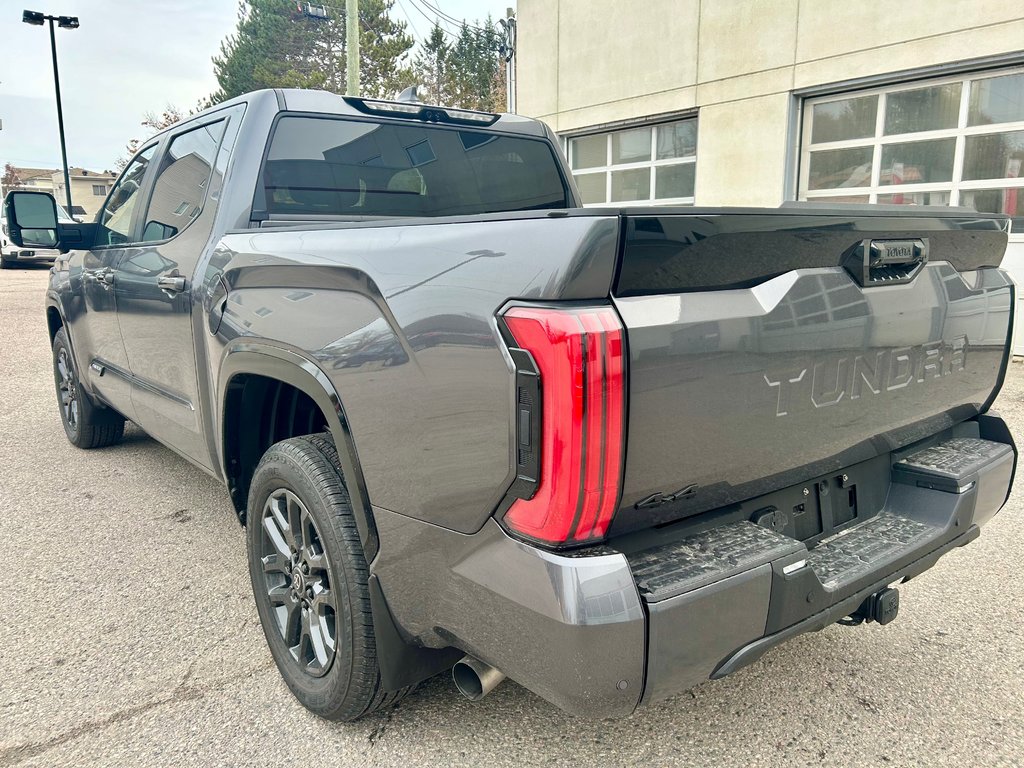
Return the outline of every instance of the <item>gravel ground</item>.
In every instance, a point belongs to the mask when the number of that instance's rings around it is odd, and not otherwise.
[[[791,641],[727,680],[711,683],[615,722],[572,719],[512,682],[478,704],[464,701],[444,675],[428,682],[397,707],[354,724],[325,723],[303,711],[284,687],[266,650],[247,580],[243,539],[223,488],[133,427],[122,446],[85,453],[67,444],[56,412],[42,305],[47,270],[38,268],[0,273],[0,313],[4,383],[0,412],[0,506],[0,610],[0,766],[351,765],[355,766],[696,765],[740,766],[1021,765],[1024,752],[1024,593],[1019,575],[1024,549],[1019,491],[977,542],[944,558],[937,567],[903,587],[900,618],[886,627],[832,628]],[[1024,367],[1014,364],[998,406],[1018,433],[1024,424]]]

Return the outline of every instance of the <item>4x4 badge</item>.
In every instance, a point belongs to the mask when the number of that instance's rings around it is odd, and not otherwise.
[[[698,487],[696,484],[690,484],[672,493],[655,493],[637,502],[633,507],[638,510],[651,508],[674,501],[693,498],[696,494]]]

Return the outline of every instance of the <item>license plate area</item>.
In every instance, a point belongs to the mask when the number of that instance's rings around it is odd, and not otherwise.
[[[841,472],[821,476],[805,483],[790,487],[759,500],[761,505],[751,518],[756,523],[803,542],[810,548],[823,539],[865,520],[877,512],[882,506],[889,479],[889,460],[885,456],[855,465]]]

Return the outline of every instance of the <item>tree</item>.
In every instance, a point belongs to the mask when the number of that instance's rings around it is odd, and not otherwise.
[[[188,115],[183,114],[179,108],[172,104],[167,104],[161,114],[150,112],[145,113],[140,125],[151,130],[143,139],[133,138],[127,143],[124,156],[118,159],[115,164],[116,171],[122,170],[136,153],[145,141],[150,136],[172,125],[204,108],[204,102],[200,100],[195,109],[189,111]]]
[[[5,193],[10,190],[18,188],[22,186],[21,180],[17,172],[17,168],[11,163],[7,162],[4,167],[4,172],[2,178],[0,178],[0,183]]]
[[[210,99],[215,103],[258,89],[287,87],[323,89],[339,93],[344,92],[346,79],[346,24],[344,15],[331,6],[329,18],[313,18],[296,10],[296,4],[287,0],[241,0],[236,31],[222,42],[220,54],[212,59],[220,88]],[[414,82],[408,60],[414,41],[406,31],[405,24],[390,18],[394,0],[363,0],[360,4],[360,67],[362,95],[381,98],[393,96],[397,91]]]
[[[417,80],[425,85],[424,98],[441,105],[488,111],[503,111],[506,107],[504,59],[498,54],[505,37],[489,17],[485,22],[463,23],[455,40],[450,42],[444,30],[436,23],[427,39],[422,42],[414,61],[414,70]]]
[[[450,100],[448,77],[449,57],[451,50],[444,32],[436,21],[427,39],[421,43],[420,49],[414,58],[413,66],[416,77],[425,88],[422,97],[434,104],[442,105]]]
[[[321,22],[295,13],[295,5],[284,0],[241,0],[236,31],[222,42],[220,55],[213,58],[214,70],[220,89],[210,97],[213,104],[258,89],[284,87],[324,87],[325,74],[315,72],[311,62],[314,46],[311,41],[319,26],[326,25],[326,31],[320,28],[320,35],[327,39],[338,38],[335,20]],[[328,72],[335,60],[330,56],[326,68]]]
[[[412,58],[415,43],[405,24],[392,17],[395,0],[360,0],[360,63],[361,95],[378,98],[392,98],[409,84],[424,84],[424,99],[443,105],[500,112],[506,108],[504,60],[500,52],[505,41],[504,32],[489,18],[482,22],[463,23],[455,36],[436,22]],[[266,88],[316,88],[343,94],[346,81],[346,20],[339,4],[328,6],[329,18],[315,18],[299,10],[296,3],[286,0],[241,0],[236,30],[222,42],[220,53],[212,59],[219,89],[209,98],[214,104],[251,91]]]
[[[416,82],[410,63],[410,53],[416,41],[407,33],[405,24],[390,18],[395,0],[360,0],[360,65],[361,95],[379,98],[394,98],[400,91]]]

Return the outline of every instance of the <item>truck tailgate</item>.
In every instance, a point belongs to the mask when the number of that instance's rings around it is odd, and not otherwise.
[[[1011,321],[1013,282],[998,268],[1006,245],[1006,220],[962,212],[799,213],[783,209],[776,213],[709,214],[647,211],[623,215],[622,257],[613,299],[626,327],[630,359],[628,432],[621,507],[613,522],[613,534],[664,523],[730,505],[903,447],[984,411],[1002,382]]]

